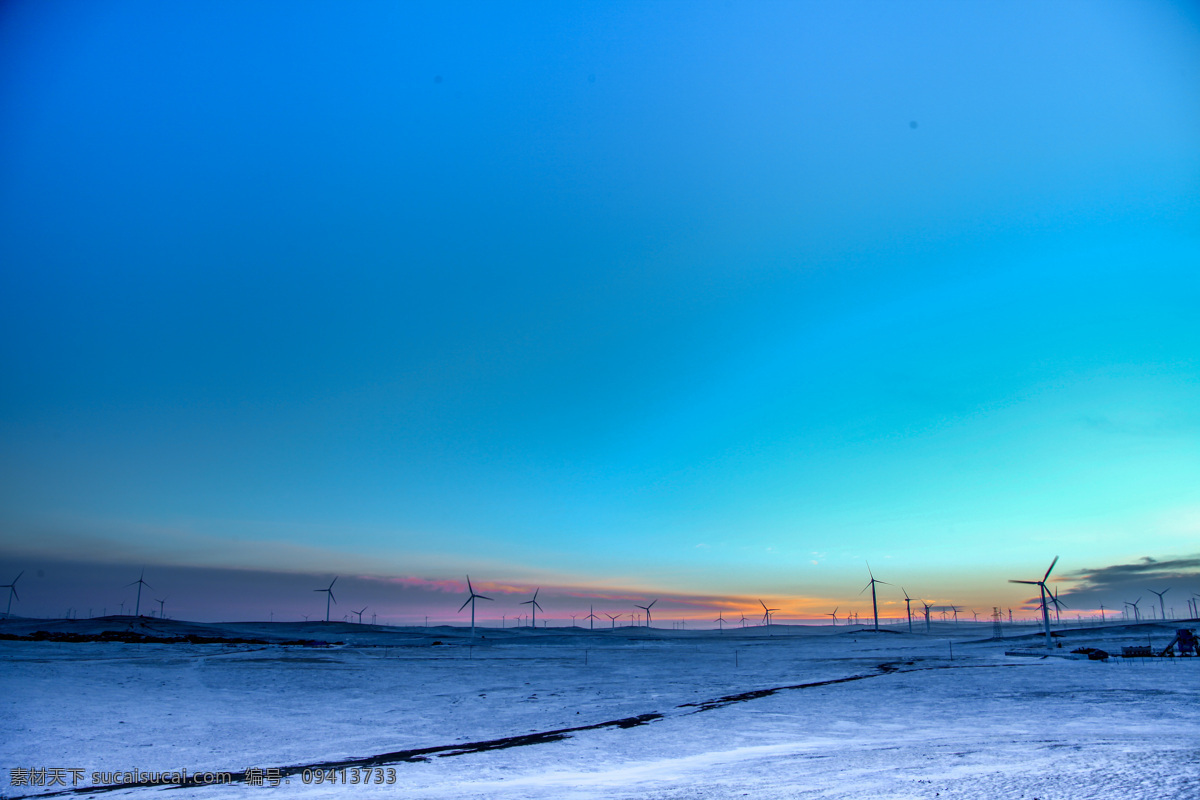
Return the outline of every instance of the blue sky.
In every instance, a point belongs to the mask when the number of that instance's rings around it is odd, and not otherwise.
[[[983,605],[1020,600],[1004,579],[1038,575],[1057,553],[1065,572],[1196,554],[1200,499],[1200,20],[1190,3],[355,4],[15,2],[0,11],[0,229],[0,565],[17,571],[42,559],[447,580],[469,571],[498,581],[703,596],[780,596],[797,613],[859,590],[868,558],[881,575],[927,595]]]

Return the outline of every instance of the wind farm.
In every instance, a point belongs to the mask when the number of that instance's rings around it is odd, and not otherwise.
[[[910,596],[871,576],[878,590],[865,625],[839,621],[840,606],[809,619],[779,620],[777,605],[758,598],[759,623],[724,630],[725,614],[718,613],[709,626],[653,626],[651,613],[669,599],[636,604],[646,615],[634,620],[618,609],[587,614],[609,618],[610,627],[571,624],[558,595],[536,590],[540,626],[504,627],[501,618],[533,601],[503,593],[496,621],[475,618],[475,603],[493,599],[500,584],[464,582],[465,601],[449,610],[473,609],[470,624],[372,624],[356,608],[353,620],[196,623],[159,614],[57,619],[9,618],[0,623],[0,652],[25,704],[47,694],[69,676],[82,683],[98,713],[110,709],[198,769],[230,775],[222,793],[250,797],[257,780],[243,767],[246,737],[197,738],[197,729],[233,712],[232,701],[288,709],[288,719],[321,719],[320,724],[288,724],[287,735],[255,739],[253,757],[273,774],[301,783],[318,769],[389,770],[414,791],[515,799],[587,785],[586,796],[629,797],[678,785],[678,763],[692,764],[688,785],[756,786],[760,796],[783,798],[799,784],[845,799],[913,780],[937,797],[967,787],[1006,799],[1042,792],[1062,768],[1086,773],[1103,763],[1108,787],[1177,773],[1200,718],[1188,704],[1164,720],[1159,705],[1122,705],[1099,689],[1132,681],[1165,697],[1185,692],[1200,664],[1198,656],[1122,659],[1122,647],[1149,640],[1161,648],[1186,620],[1050,621],[1049,569],[1036,584],[1038,617],[1000,624],[998,615],[931,623],[926,607],[926,631],[911,632]],[[97,737],[102,721],[64,723],[52,702],[15,711],[12,693],[0,700],[0,707],[24,720],[29,733],[6,746],[14,758],[76,747],[82,764],[139,757],[136,741]],[[176,697],[191,710],[183,726],[170,720],[174,701],[149,701],[129,707],[117,676],[132,667],[142,679],[177,684],[182,670],[204,663],[208,679]],[[914,692],[923,697],[925,724],[899,740],[841,723],[851,708],[869,709],[869,725],[899,725]],[[967,748],[972,765],[1005,764],[1003,784],[945,774]],[[847,747],[878,765],[847,784],[839,756]],[[1030,714],[1033,694],[1043,721],[1036,732],[996,735]],[[155,791],[155,783],[127,785],[111,775],[88,788],[122,787],[135,795]],[[400,732],[385,722],[389,708],[426,722]],[[330,749],[329,725],[354,737],[354,753]],[[344,669],[371,676],[366,690],[352,687],[336,676]],[[496,748],[522,748],[518,767],[486,755]],[[641,764],[640,773],[596,768],[597,759]],[[319,689],[324,701],[296,704],[296,685]],[[798,752],[825,754],[817,766],[789,767]],[[709,739],[716,734],[733,746],[716,759]],[[1077,756],[1046,751],[1065,742],[1084,747]],[[169,764],[151,756],[146,769],[165,770]],[[1080,735],[1079,721],[1095,723],[1095,734]],[[266,678],[245,686],[247,668]],[[875,611],[890,601],[897,609],[890,617]],[[429,764],[420,753],[452,753]],[[332,603],[335,579],[319,591]],[[87,667],[97,650],[106,647],[106,658]],[[1091,656],[1102,648],[1112,654],[1106,662]],[[758,768],[774,764],[765,783]],[[1145,760],[1166,750],[1166,761]],[[361,592],[353,581],[341,591]],[[1051,624],[1052,646],[1042,635]]]
[[[1200,103],[1200,8],[1185,0],[1043,3],[818,2],[416,3],[72,3],[11,0],[3,5],[0,190],[0,474],[0,799],[103,798],[409,797],[436,800],[1137,800],[1200,797],[1200,544]]]

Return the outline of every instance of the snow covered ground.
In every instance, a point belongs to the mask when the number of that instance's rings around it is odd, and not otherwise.
[[[54,623],[15,620],[0,623],[0,632],[135,630],[157,634],[216,631],[248,638],[322,638],[346,643],[332,648],[261,645],[0,642],[0,794],[13,798],[65,789],[13,785],[13,768],[82,769],[78,788],[93,790],[92,772],[284,769],[288,797],[573,798],[1200,798],[1200,658],[1109,662],[1005,656],[1005,650],[1037,646],[1037,637],[989,641],[990,625],[937,625],[932,636],[824,627],[697,631],[618,629],[482,630],[472,646],[463,629],[387,629],[353,625],[248,624],[217,626],[124,618]],[[1172,628],[1145,625],[1064,631],[1062,655],[1081,644],[1119,652],[1121,644],[1167,643]],[[170,797],[242,798],[273,791],[241,780],[228,785],[174,789]],[[128,787],[99,795],[150,797],[159,787]],[[336,781],[314,782],[323,763]]]

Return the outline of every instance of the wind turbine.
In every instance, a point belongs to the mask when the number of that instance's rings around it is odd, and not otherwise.
[[[901,586],[906,604],[906,612],[908,623],[908,632],[912,634],[912,625],[911,602],[912,598],[909,597],[905,589]]]
[[[153,588],[143,580],[144,574],[144,567],[138,580],[127,585],[128,586],[138,585],[137,602],[135,609],[135,616],[140,616],[140,597],[141,589],[143,585],[149,588]]]
[[[351,613],[357,614],[359,619],[358,624],[362,625],[362,615],[368,607],[364,607],[362,610],[354,611],[352,609]]]
[[[314,589],[315,592],[323,592],[327,593],[327,607],[326,622],[329,622],[330,606],[330,602],[335,603],[337,602],[332,592],[332,587],[337,579],[336,575],[328,587],[324,589]]]
[[[879,629],[879,623],[875,583],[882,583],[886,585],[891,585],[886,582],[880,581],[874,578],[868,562],[867,564],[870,577],[869,583],[859,592],[860,596],[867,588],[871,588],[874,614],[874,629],[877,633]]]
[[[1126,605],[1130,606],[1134,609],[1135,622],[1140,622],[1140,610],[1138,606],[1142,598],[1140,596],[1136,601],[1130,602],[1126,601]]]
[[[598,618],[594,613],[593,605],[589,605],[589,614],[584,618],[589,620],[589,630],[594,630],[594,620]]]
[[[646,621],[647,619],[646,627],[651,627],[652,620],[651,613],[650,609],[657,603],[657,599],[646,606],[635,605],[635,607],[643,609],[646,613]]]
[[[723,612],[719,612],[718,618],[713,621],[719,622],[719,632],[723,632]]]
[[[1105,621],[1105,617],[1104,613],[1105,609],[1105,606],[1101,603],[1099,607],[1100,609],[1102,620],[1102,625]]]
[[[160,605],[160,619],[165,618],[164,611],[164,605],[166,597],[161,599],[155,599]]]
[[[954,616],[954,621],[957,625],[957,617],[958,613],[962,610],[961,607],[955,606],[949,606],[948,610],[952,612]]]
[[[1056,624],[1061,623],[1061,617],[1060,612],[1061,608],[1068,608],[1067,604],[1059,600],[1057,594],[1057,590],[1056,592],[1051,593],[1049,598],[1055,607]]]
[[[492,598],[480,595],[474,592],[473,588],[468,575],[467,578],[469,593],[469,597],[463,604],[458,611],[459,614],[469,603],[471,606],[471,637],[473,638],[475,634],[475,600],[479,599],[492,601]]]
[[[743,629],[747,620],[746,616],[742,613],[740,619],[740,624]]]
[[[621,616],[620,614],[616,615],[612,615],[605,612],[605,616],[609,617],[611,621],[611,628],[615,631],[615,621]]]
[[[537,603],[537,597],[540,587],[536,589],[533,598],[529,601],[524,601],[520,604],[530,604],[532,613],[532,627],[536,630],[536,611],[541,609],[540,604]]]
[[[1043,616],[1046,645],[1048,647],[1052,646],[1047,598],[1049,591],[1045,584],[1045,582],[1058,560],[1058,556],[1056,556],[1040,581],[1014,580],[1009,580],[1010,583],[1015,583],[1033,585],[1039,586]]]
[[[835,607],[834,612],[827,612],[826,615],[831,616],[833,626],[836,626],[836,612],[841,607]]]
[[[759,601],[764,610],[763,621],[768,628],[768,633],[770,633],[771,613],[780,609],[766,607],[761,598]]]
[[[19,600],[19,596],[16,592],[15,585],[23,574],[23,570],[9,585],[0,585],[0,588],[6,588],[10,589],[7,608],[5,616],[6,618],[10,618],[11,614],[11,604],[14,597]]]
[[[1150,590],[1153,594],[1157,595],[1160,601],[1160,610],[1162,619],[1166,620],[1165,613],[1165,608],[1163,604],[1163,595],[1169,591],[1170,591],[1170,587],[1167,588],[1160,593],[1154,590]]]

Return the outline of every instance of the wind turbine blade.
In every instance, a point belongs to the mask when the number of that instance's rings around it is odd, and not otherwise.
[[[10,585],[9,587],[11,592],[14,597],[18,600],[20,599],[18,594],[15,589],[15,585]]]
[[[651,602],[649,606],[649,607],[653,607],[657,602],[657,598],[656,600]]]
[[[1054,559],[1049,567],[1046,572],[1042,580],[1045,581],[1056,564],[1060,557],[1056,555]]]
[[[1042,583],[1038,581],[1016,580],[1009,580],[1008,582],[1012,583],[1023,584],[1035,585],[1039,585]]]
[[[493,599],[487,596],[477,595],[473,595],[475,598],[480,599],[491,601],[493,600]]]
[[[461,613],[461,611],[475,598],[472,596],[467,599],[459,608],[457,613]]]
[[[334,604],[337,604],[336,598],[333,594],[331,590],[329,590],[329,595]]]
[[[767,609],[767,608],[761,599],[759,601],[761,606],[764,608],[764,611],[768,610]]]
[[[332,590],[332,586],[337,582],[338,576],[335,576],[335,577],[331,582],[328,588]]]
[[[469,576],[467,576],[467,580],[468,584],[469,594],[474,594],[473,589],[473,588],[470,581]]]
[[[872,581],[869,581],[867,585],[861,590],[860,589],[859,595],[863,594],[867,589],[871,587],[872,583],[874,582],[872,578]]]

